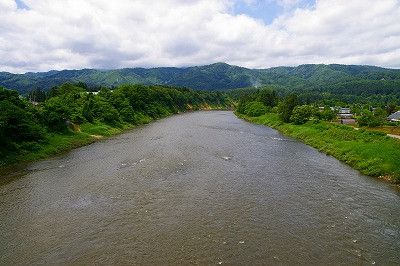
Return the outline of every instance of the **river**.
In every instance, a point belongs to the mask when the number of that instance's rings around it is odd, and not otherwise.
[[[173,116],[46,160],[24,164],[0,173],[0,265],[65,264],[206,265],[220,265],[321,264],[326,265],[357,264],[397,265],[400,261],[400,194],[398,189],[384,182],[361,174],[335,159],[267,127],[242,121],[227,111],[204,111]]]

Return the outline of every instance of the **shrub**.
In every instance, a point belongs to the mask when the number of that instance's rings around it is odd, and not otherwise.
[[[268,109],[263,103],[259,102],[252,102],[248,104],[247,105],[245,111],[245,115],[252,117],[257,117],[262,115],[268,112],[269,111]]]
[[[289,120],[295,124],[296,124],[300,125],[306,123],[314,114],[314,112],[313,107],[306,105],[302,105],[304,106],[296,106],[293,110],[292,114]]]

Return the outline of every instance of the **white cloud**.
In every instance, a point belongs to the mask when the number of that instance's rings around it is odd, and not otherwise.
[[[312,7],[288,11],[276,19],[270,26],[245,15],[232,15],[230,11],[234,0],[151,0],[75,0],[63,1],[41,0],[25,0],[24,3],[31,9],[18,9],[14,0],[0,0],[0,71],[22,72],[29,71],[44,71],[53,69],[109,68],[144,66],[182,66],[199,65],[222,61],[243,66],[259,68],[283,65],[295,65],[307,63],[335,63],[376,65],[400,68],[400,3],[396,0],[351,0],[320,0]],[[297,0],[281,0],[287,6],[296,4]],[[255,0],[237,0],[251,3]]]

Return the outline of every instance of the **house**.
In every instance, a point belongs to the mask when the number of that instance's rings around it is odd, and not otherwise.
[[[339,108],[339,110],[337,114],[337,117],[340,118],[352,118],[353,116],[353,114],[351,114],[350,108]]]
[[[350,108],[339,108],[339,114],[351,114],[351,112]]]
[[[352,125],[356,124],[357,120],[356,122],[356,119],[341,119],[340,122],[342,124]]]
[[[396,122],[400,122],[400,111],[398,111],[394,113],[387,117],[388,120],[391,121]]]

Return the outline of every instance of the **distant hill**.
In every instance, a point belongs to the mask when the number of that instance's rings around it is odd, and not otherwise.
[[[184,68],[163,67],[147,69],[143,68],[128,68],[113,70],[99,70],[91,69],[54,71],[36,73],[14,74],[6,72],[0,72],[0,86],[16,90],[22,95],[38,87],[46,91],[53,87],[58,86],[66,82],[84,82],[90,87],[97,87],[102,86],[113,87],[128,83],[133,84],[179,86],[200,90],[223,90],[265,85],[282,85],[290,91],[327,91],[331,93],[363,93],[366,89],[369,93],[382,87],[385,93],[400,92],[400,70],[383,68],[372,66],[344,65],[330,64],[332,65],[314,64],[302,65],[295,67],[277,67],[266,69],[251,69],[220,63],[210,65]]]

